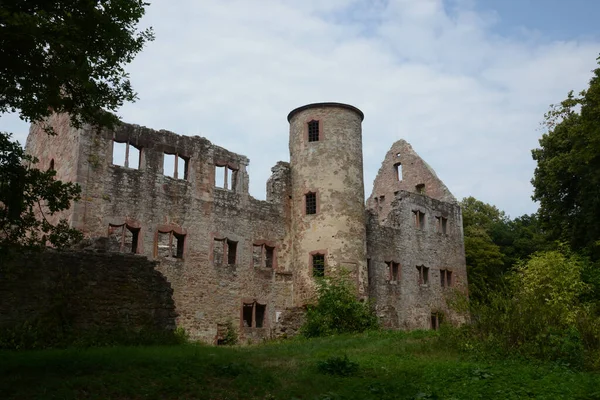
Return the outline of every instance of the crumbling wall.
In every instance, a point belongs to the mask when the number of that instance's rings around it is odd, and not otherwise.
[[[432,329],[431,314],[443,314],[441,318],[454,323],[463,323],[465,317],[448,307],[448,301],[458,293],[467,294],[467,279],[462,230],[462,219],[459,205],[439,201],[426,196],[400,190],[391,201],[391,212],[382,224],[376,214],[368,212],[367,243],[369,262],[369,294],[376,304],[378,314],[384,325],[390,328],[413,329]],[[415,211],[424,214],[421,224],[417,227],[415,219]],[[395,279],[393,278],[392,263],[398,263],[398,269]],[[444,231],[437,223],[442,217],[446,220]],[[427,277],[424,281],[422,268],[426,268]]]
[[[75,333],[101,329],[141,329],[173,330],[175,326],[175,306],[172,298],[173,290],[162,274],[155,270],[156,263],[135,255],[86,251],[68,251],[60,252],[49,250],[40,252],[14,253],[0,268],[0,329],[16,328],[26,322],[33,323],[38,321],[59,320]]]
[[[391,210],[391,205],[396,193],[402,190],[414,193],[423,194],[434,199],[451,203],[457,203],[455,198],[444,184],[437,176],[434,170],[415,152],[410,144],[402,139],[394,143],[386,154],[373,185],[373,191],[367,202],[367,208],[373,210],[383,222]]]
[[[166,131],[157,131],[136,125],[122,124],[114,130],[93,130],[87,127],[79,131],[79,156],[77,182],[82,186],[82,199],[73,206],[73,226],[82,230],[87,237],[110,236],[111,251],[130,252],[145,255],[157,261],[157,268],[172,285],[178,314],[177,323],[188,331],[192,339],[213,343],[218,340],[218,326],[232,321],[241,334],[241,339],[257,340],[271,335],[276,313],[292,304],[293,279],[277,279],[278,274],[287,272],[287,261],[284,255],[289,247],[284,240],[286,229],[285,216],[288,210],[289,167],[284,164],[275,167],[268,201],[258,201],[248,194],[247,158],[212,144],[206,138],[182,136]],[[266,305],[266,313],[260,327],[244,327],[243,308],[244,303]],[[134,153],[133,148],[139,149],[139,160],[129,160],[128,165],[138,168],[113,165],[114,142],[123,143]],[[271,249],[273,260],[270,267],[254,264],[253,253],[258,246]],[[167,175],[165,159],[180,159],[176,177]],[[227,257],[228,243],[234,243],[235,258]],[[227,182],[218,187],[218,173],[227,174]],[[214,258],[216,251],[226,252],[221,260]]]

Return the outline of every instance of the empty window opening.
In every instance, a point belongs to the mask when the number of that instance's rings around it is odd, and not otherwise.
[[[163,162],[163,174],[172,178],[177,179],[188,180],[188,169],[189,159],[181,156],[177,153],[173,154],[169,153],[164,153]]]
[[[118,142],[113,140],[113,155],[112,164],[129,168],[139,169],[140,163],[141,154],[141,150],[135,146],[132,145],[128,142]]]
[[[163,174],[170,177],[175,178],[175,164],[176,158],[175,154],[172,154],[164,153],[163,162]]]
[[[250,303],[243,303],[242,314],[243,326],[246,327],[259,328],[263,328],[264,324],[265,317],[266,311],[266,305],[255,302]]]
[[[310,192],[305,195],[305,201],[306,213],[307,215],[316,214],[317,210],[317,206],[316,193],[315,193]]]
[[[170,258],[183,258],[184,253],[185,239],[186,234],[179,234],[173,231],[166,232],[158,231],[157,240],[156,250],[159,257]]]
[[[393,166],[395,167],[396,179],[397,181],[401,181],[403,180],[402,169],[402,165],[401,163],[397,163]]]
[[[424,266],[417,266],[418,274],[418,283],[421,285],[427,285],[429,282],[429,268]]]
[[[382,205],[383,205],[383,204],[385,200],[385,196],[380,196],[379,199],[379,204]]]
[[[228,239],[227,242],[227,255],[228,265],[232,265],[236,264],[236,258],[237,242],[233,241],[232,241]]]
[[[223,188],[224,189],[233,191],[236,185],[237,179],[237,170],[227,166],[218,166],[218,164],[215,168],[215,187]]]
[[[323,254],[316,254],[312,255],[312,273],[313,277],[324,277],[325,275],[325,255]]]
[[[443,318],[441,313],[431,313],[431,329],[434,330],[438,330],[442,322],[442,320]]]
[[[140,228],[133,228],[125,224],[119,225],[114,225],[110,224],[108,229],[109,247],[112,251],[138,253],[138,243]]]
[[[396,157],[399,158],[401,155],[401,153],[396,153]]]
[[[416,192],[416,193],[420,194],[424,194],[426,193],[425,188],[425,184],[419,184],[415,186]]]
[[[391,261],[385,263],[388,267],[389,276],[389,280],[393,282],[397,282],[399,279],[399,263]]]
[[[446,234],[447,232],[447,218],[442,217],[440,216],[441,217],[436,217],[436,232],[439,233]]]
[[[53,171],[55,170],[55,164],[54,159],[51,159],[50,164],[48,170]]]
[[[308,123],[308,141],[311,142],[319,141],[319,121],[313,120],[309,122]]]
[[[451,287],[452,285],[452,271],[448,270],[440,270],[440,283],[441,287]]]
[[[425,225],[425,214],[418,210],[414,210],[413,213],[414,224],[416,228],[420,229],[424,229]]]
[[[256,268],[260,267],[265,268],[273,268],[274,252],[274,247],[271,247],[264,244],[258,245],[253,245],[253,266]]]
[[[235,265],[236,263],[237,242],[230,240],[226,238],[214,238],[213,247],[213,261],[214,265],[224,265],[226,260],[227,265]]]

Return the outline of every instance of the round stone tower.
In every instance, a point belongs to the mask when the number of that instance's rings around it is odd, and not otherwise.
[[[315,103],[296,108],[287,115],[290,126],[290,158],[292,189],[291,223],[292,247],[292,267],[294,274],[294,300],[297,305],[304,304],[314,293],[315,277],[332,275],[344,269],[355,284],[359,295],[365,297],[367,280],[365,211],[362,148],[362,127],[363,113],[353,106],[339,103]]]

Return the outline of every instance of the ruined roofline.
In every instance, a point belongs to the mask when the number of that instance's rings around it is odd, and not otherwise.
[[[332,102],[326,102],[322,103],[313,103],[302,106],[297,108],[293,110],[289,113],[287,119],[289,123],[292,117],[296,114],[302,111],[309,109],[316,108],[333,107],[344,108],[353,111],[359,115],[362,121],[364,120],[364,116],[363,112],[359,109],[351,105],[342,103]]]

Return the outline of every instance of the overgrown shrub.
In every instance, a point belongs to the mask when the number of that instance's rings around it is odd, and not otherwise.
[[[505,284],[488,295],[485,303],[471,303],[472,324],[451,332],[454,341],[466,350],[500,353],[504,355],[515,354],[546,360],[558,361],[574,366],[594,366],[593,358],[597,357],[600,347],[600,319],[595,311],[596,304],[583,301],[590,287],[582,280],[582,272],[586,267],[586,260],[564,249],[560,251],[552,251],[534,254],[528,261],[517,265],[515,271],[505,278]]]
[[[234,345],[238,344],[239,340],[238,334],[236,329],[234,328],[233,323],[231,319],[229,319],[226,323],[226,329],[225,334],[220,344],[225,345]]]
[[[318,281],[316,302],[307,306],[306,321],[300,330],[304,337],[312,337],[325,336],[342,333],[362,332],[367,330],[378,329],[378,320],[371,303],[358,300],[355,291],[346,275],[325,278]]]
[[[332,375],[343,376],[352,376],[357,373],[359,368],[359,364],[350,360],[346,354],[342,357],[338,356],[330,357],[326,360],[317,362],[317,369],[320,373]]]

